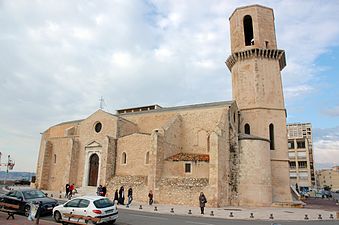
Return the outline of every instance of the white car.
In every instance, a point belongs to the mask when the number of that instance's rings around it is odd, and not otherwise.
[[[81,196],[83,197],[78,197],[68,201],[61,205],[54,207],[53,212],[53,216],[56,222],[60,222],[62,218],[66,220],[69,218],[64,217],[64,213],[71,213],[75,215],[80,215],[92,217],[101,218],[98,224],[105,223],[113,224],[118,217],[118,212],[116,204],[114,203],[106,197],[98,196]]]

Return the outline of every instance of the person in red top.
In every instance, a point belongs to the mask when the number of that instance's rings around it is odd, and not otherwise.
[[[69,188],[69,198],[70,200],[73,194],[74,189],[74,187],[75,189],[74,184],[71,184]]]

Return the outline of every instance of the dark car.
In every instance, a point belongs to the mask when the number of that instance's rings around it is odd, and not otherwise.
[[[22,180],[15,180],[14,184],[17,185],[30,185],[31,182],[29,180],[25,179],[20,179]]]
[[[30,204],[33,203],[41,203],[41,215],[44,214],[51,214],[54,207],[58,204],[57,200],[47,197],[46,196],[42,191],[34,189],[21,189],[19,190],[15,190],[11,191],[4,195],[0,197],[0,201],[3,202],[12,204],[19,205],[19,212],[25,214],[25,216],[28,216],[30,211]]]

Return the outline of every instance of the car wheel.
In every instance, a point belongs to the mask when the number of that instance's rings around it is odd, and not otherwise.
[[[112,225],[113,224],[117,221],[115,220],[111,220],[113,221],[109,221],[108,224]]]
[[[28,205],[27,204],[24,208],[24,214],[27,218],[29,216],[30,212],[30,206]]]
[[[61,215],[59,211],[55,211],[53,216],[55,221],[59,223],[60,223],[62,218],[61,219]]]

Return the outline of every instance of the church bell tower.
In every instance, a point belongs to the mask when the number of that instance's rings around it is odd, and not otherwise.
[[[239,200],[242,205],[250,205],[256,202],[260,205],[267,205],[291,202],[287,141],[286,116],[280,71],[286,66],[284,50],[277,49],[273,9],[258,5],[237,8],[230,17],[231,53],[226,62],[227,66],[232,74],[232,95],[238,106],[240,112],[239,131],[240,178],[239,183]],[[251,193],[246,189],[252,189]]]

